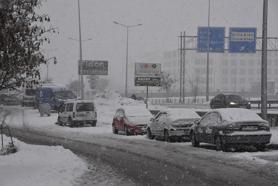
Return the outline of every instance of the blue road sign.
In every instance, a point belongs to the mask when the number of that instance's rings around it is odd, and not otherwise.
[[[198,27],[197,49],[198,52],[224,52],[225,40],[225,28],[223,27],[209,27],[209,30],[208,27]],[[209,47],[209,51],[208,49]]]
[[[232,53],[255,53],[256,51],[256,28],[230,28],[229,47],[229,52]]]

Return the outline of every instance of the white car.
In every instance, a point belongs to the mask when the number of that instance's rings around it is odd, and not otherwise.
[[[67,125],[71,127],[83,126],[85,124],[89,124],[92,126],[96,126],[97,120],[97,114],[95,106],[93,101],[89,100],[73,100],[71,101],[66,101],[64,105],[59,109],[58,114],[57,124],[60,125]]]
[[[151,122],[147,128],[147,134],[148,138],[152,139],[155,138],[161,138],[165,140],[165,141],[180,140],[190,140],[190,131],[191,127],[195,121],[199,121],[200,117],[195,111],[191,109],[179,108],[168,108],[168,109],[160,111],[155,117],[151,119]]]

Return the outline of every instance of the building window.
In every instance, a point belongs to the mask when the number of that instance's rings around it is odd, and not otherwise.
[[[236,75],[237,74],[237,70],[238,69],[234,68],[232,69],[231,70],[231,74]]]
[[[240,84],[245,84],[246,80],[245,78],[240,78]]]
[[[241,66],[245,66],[246,65],[245,60],[240,60],[240,62]]]
[[[240,73],[241,75],[245,75],[246,71],[245,69],[240,69]]]

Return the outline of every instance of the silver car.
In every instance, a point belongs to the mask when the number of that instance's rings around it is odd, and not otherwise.
[[[194,122],[200,119],[200,117],[195,111],[191,109],[179,108],[168,108],[168,109],[160,111],[154,118],[152,118],[150,123],[147,128],[147,135],[149,139],[153,139],[154,138],[158,139],[160,138],[166,140],[164,141],[181,140],[190,140],[190,129]]]
[[[89,124],[92,126],[96,126],[97,120],[97,114],[95,106],[93,101],[87,100],[73,100],[71,101],[66,101],[64,105],[60,108],[58,113],[57,124],[60,125],[67,125],[71,127],[83,126],[85,124]]]

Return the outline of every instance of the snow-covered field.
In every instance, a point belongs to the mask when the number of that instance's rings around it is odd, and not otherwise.
[[[0,156],[0,185],[39,185],[39,180],[44,179],[43,185],[47,184],[48,185],[71,185],[74,179],[81,174],[86,169],[86,165],[71,152],[60,147],[48,147],[28,145],[16,140],[16,144],[19,148],[19,152],[8,156]],[[66,138],[74,136],[84,140],[89,139],[94,135],[99,136],[99,135],[123,140],[132,140],[144,143],[149,140],[144,136],[125,136],[112,134],[111,122],[116,109],[124,105],[140,105],[145,106],[143,102],[138,102],[131,99],[125,99],[113,94],[111,95],[98,97],[94,100],[96,104],[98,115],[98,122],[96,127],[71,128],[55,125],[57,118],[57,113],[52,113],[50,117],[40,117],[38,110],[18,108],[10,109],[14,112],[7,118],[7,122],[11,127],[19,128],[32,129],[33,131],[46,132],[53,134],[60,135]],[[221,152],[224,156],[243,159],[265,164],[272,162],[278,165],[274,157],[278,157],[278,150],[269,150],[265,152],[239,152],[231,153]],[[271,129],[272,136],[271,143],[278,146],[278,127]],[[190,146],[190,143],[168,144],[171,145],[177,145]],[[158,141],[157,144],[162,143]]]
[[[18,150],[19,151],[13,154],[5,155],[0,156],[0,186],[15,186],[19,185],[26,186],[44,186],[48,185],[55,186],[66,186],[73,185],[75,179],[83,174],[87,169],[86,163],[70,151],[60,146],[52,146],[30,145],[24,143],[20,141],[15,139],[15,143]],[[11,140],[4,136],[4,144],[6,144]]]

